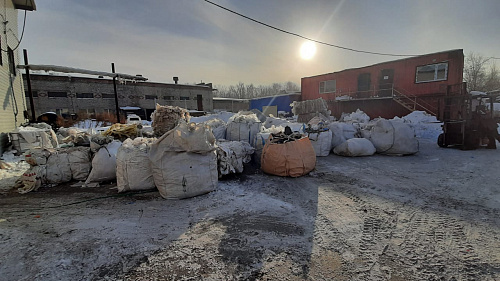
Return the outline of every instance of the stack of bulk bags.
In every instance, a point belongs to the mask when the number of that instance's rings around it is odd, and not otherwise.
[[[262,152],[261,165],[261,170],[266,173],[279,176],[283,176],[298,177],[307,174],[315,168],[316,160],[316,155],[309,138],[298,134],[293,134],[289,137],[281,133],[279,136],[275,135],[271,135],[268,142],[265,145]]]
[[[77,180],[81,181],[86,180],[91,169],[90,154],[90,148],[86,147],[73,147],[69,148],[47,149],[33,149],[25,154],[26,162],[32,167],[24,174],[29,175],[29,178],[25,177],[21,179],[20,186],[18,193],[26,193],[37,189],[43,184],[55,185],[73,180]]]
[[[215,141],[214,136],[209,128],[202,124],[188,123],[180,121],[178,125],[173,129],[165,134],[152,144],[148,155],[152,165],[154,182],[162,197],[166,199],[179,199],[192,197],[213,191],[216,187],[218,181],[217,160]]]
[[[126,139],[118,150],[116,157],[116,166],[117,187],[119,192],[122,192],[134,190],[146,190],[155,188],[152,169],[148,155],[151,144],[157,139],[151,138],[144,138],[140,137],[133,139]]]
[[[262,124],[255,113],[247,111],[242,111],[230,118],[227,125],[226,136],[226,140],[239,141],[245,141],[249,143],[254,147],[254,141],[257,133],[261,131]]]
[[[363,136],[367,138],[372,142],[378,153],[382,154],[397,155],[409,155],[417,153],[419,150],[419,144],[414,131],[408,124],[398,121],[382,119],[379,119],[368,126],[363,134]]]
[[[301,123],[305,123],[309,122],[312,118],[317,117],[328,119],[331,113],[328,108],[326,101],[321,98],[314,100],[310,100],[299,102],[295,101],[291,104],[292,108],[292,113],[297,116],[297,122]]]
[[[249,163],[251,160],[251,156],[254,152],[254,148],[248,143],[243,141],[233,141],[221,140],[217,142],[217,151],[218,167],[219,177],[232,173],[239,173],[243,172],[243,164]]]

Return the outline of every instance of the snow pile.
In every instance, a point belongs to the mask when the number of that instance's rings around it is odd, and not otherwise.
[[[396,121],[401,121],[407,124],[414,129],[417,138],[428,139],[432,139],[436,140],[438,136],[442,133],[442,123],[438,121],[436,117],[429,114],[424,111],[415,111],[401,118],[397,117],[390,119]]]
[[[209,114],[204,116],[196,117],[191,117],[190,122],[201,123],[214,119],[218,119],[222,120],[227,123],[232,116],[236,114],[235,113],[223,111],[215,114]]]
[[[251,162],[251,156],[254,152],[254,148],[248,143],[243,141],[229,141],[224,140],[217,142],[217,157],[218,169],[219,177],[232,173],[239,173],[243,172],[243,164]]]

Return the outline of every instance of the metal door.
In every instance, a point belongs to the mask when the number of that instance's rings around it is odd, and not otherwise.
[[[383,97],[387,97],[392,95],[392,89],[394,81],[394,69],[383,69],[380,74],[379,83],[379,87],[378,96]]]

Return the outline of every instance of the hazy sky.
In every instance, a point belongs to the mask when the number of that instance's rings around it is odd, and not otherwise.
[[[300,78],[393,60],[399,58],[355,53],[317,44],[317,54],[310,60],[300,59],[299,48],[305,40],[267,28],[230,13],[201,0],[148,0],[138,1],[116,0],[37,0],[37,11],[27,13],[26,29],[21,47],[28,49],[30,63],[60,65],[109,72],[114,61],[117,73],[141,74],[152,81],[172,83],[172,76],[179,76],[180,83],[209,82],[228,85],[240,82],[262,84],[290,81],[300,84]],[[368,51],[401,54],[423,54],[453,49],[463,49],[466,56],[471,50],[486,57],[500,57],[500,0],[444,0],[440,1],[388,0],[211,0],[216,3],[276,27],[329,43]],[[24,13],[19,12],[20,29]],[[499,66],[500,60],[494,60]]]

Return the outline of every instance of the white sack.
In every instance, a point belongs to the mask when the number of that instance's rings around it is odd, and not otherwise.
[[[332,138],[332,132],[329,130],[318,133],[309,133],[308,136],[311,141],[311,143],[317,156],[328,156],[330,152],[331,148]]]
[[[345,142],[346,140],[354,138],[357,133],[357,131],[353,124],[346,123],[340,122],[333,122],[328,125],[328,126],[332,134],[331,147],[334,148],[339,145]]]
[[[160,138],[155,143],[161,143],[165,151],[187,152],[200,153],[206,153],[214,150],[215,140],[214,136],[209,127],[203,124],[190,123],[180,120],[178,125],[173,129],[167,132]],[[155,145],[151,146],[155,148]]]
[[[217,160],[219,176],[226,175],[232,173],[239,173],[243,172],[243,164],[250,162],[254,149],[249,143],[242,141],[219,141],[217,144]]]
[[[188,152],[168,152],[164,151],[163,153],[149,153],[152,165],[154,181],[162,197],[166,199],[180,199],[187,198],[207,193],[215,190],[218,181],[217,162],[217,156],[215,151],[209,152],[205,154],[192,153]]]
[[[116,155],[118,150],[122,143],[119,141],[115,140],[110,143],[100,148],[98,152],[94,155],[92,162],[92,169],[85,183],[87,185],[93,182],[99,182],[113,180],[116,178]]]
[[[90,147],[75,147],[67,149],[69,163],[72,176],[72,179],[82,181],[86,180],[90,172],[91,168],[90,151]]]
[[[47,160],[46,165],[46,182],[50,184],[57,184],[71,181],[72,177],[72,174],[69,161],[67,151],[55,151],[50,154]]]
[[[267,142],[271,133],[261,132],[262,133],[257,133],[255,139],[254,143],[255,149],[253,156],[253,158],[254,162],[258,164],[259,167],[261,163],[261,161],[262,151],[264,147],[266,142]]]
[[[383,119],[378,119],[370,130],[370,140],[375,147],[378,153],[384,154],[407,155],[416,154],[419,150],[419,144],[414,131],[409,125],[401,122]]]
[[[154,139],[142,138],[136,138],[133,140],[129,138],[124,141],[122,145],[118,150],[116,157],[116,175],[118,192],[122,192],[134,190],[146,190],[155,188],[152,169],[148,154],[150,146]]]
[[[227,126],[226,135],[226,139],[233,141],[245,141],[249,143],[254,147],[254,142],[256,134],[260,132],[262,123],[258,122],[249,122],[251,123],[243,122],[229,122]]]
[[[338,155],[345,156],[355,157],[356,156],[369,156],[375,154],[376,150],[372,143],[368,140],[363,138],[352,138],[337,146],[333,150],[334,153]]]
[[[204,124],[210,127],[215,138],[216,139],[225,139],[226,135],[226,130],[227,124],[223,120],[216,118],[204,122]]]

